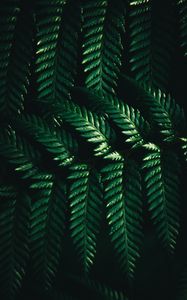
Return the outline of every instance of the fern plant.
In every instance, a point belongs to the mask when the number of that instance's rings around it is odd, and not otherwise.
[[[164,7],[163,1],[149,0],[130,1],[121,0],[89,1],[57,0],[40,0],[28,3],[21,0],[3,0],[0,4],[0,158],[1,165],[0,176],[0,296],[2,300],[25,299],[108,299],[112,300],[161,299],[185,299],[187,287],[185,266],[181,278],[177,269],[186,250],[186,221],[185,184],[187,148],[185,109],[181,102],[182,73],[175,72],[175,65],[186,64],[186,0],[167,0]],[[148,270],[150,279],[145,280],[145,270]],[[159,269],[161,259],[165,262]],[[153,247],[156,254],[152,255]]]

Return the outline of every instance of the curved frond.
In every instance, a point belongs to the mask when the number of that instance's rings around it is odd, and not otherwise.
[[[143,143],[146,136],[149,132],[150,128],[148,123],[144,119],[141,115],[139,111],[131,107],[124,103],[114,96],[108,95],[105,97],[99,97],[96,93],[96,95],[92,92],[88,91],[83,88],[77,88],[73,90],[75,91],[75,96],[82,97],[85,105],[92,110],[106,115],[106,117],[114,123],[120,130],[120,131],[125,138],[125,142],[130,144],[134,147],[139,145]]]
[[[89,119],[91,115],[89,112],[84,115],[84,117],[79,114],[81,113],[77,113],[72,111],[66,111],[62,110],[62,108],[56,105],[54,109],[63,122],[68,124],[73,130],[79,136],[85,141],[92,145],[92,146],[94,150],[94,156],[108,157],[106,156],[113,152],[112,148],[109,144],[108,142],[108,138],[98,129],[94,123],[94,121]],[[92,114],[92,118],[94,117]]]

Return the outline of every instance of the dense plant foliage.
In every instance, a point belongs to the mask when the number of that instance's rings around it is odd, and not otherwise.
[[[187,47],[187,0],[103,0],[37,0],[33,1],[15,0],[2,0],[0,6],[0,160],[1,164],[0,177],[0,296],[1,300],[24,299],[109,299],[113,300],[150,299],[187,299],[187,255],[186,228],[187,206],[185,202],[185,181],[187,157],[187,145],[185,111],[182,104],[186,89],[183,71],[186,67]]]

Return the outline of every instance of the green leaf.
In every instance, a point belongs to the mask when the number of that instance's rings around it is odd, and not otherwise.
[[[167,135],[169,136],[165,138],[169,140],[171,139],[174,134],[176,138],[178,136],[179,136],[185,132],[186,130],[186,119],[184,109],[179,106],[174,99],[175,98],[172,98],[170,94],[166,94],[159,89],[154,88],[156,89],[151,88],[147,85],[144,85],[144,87],[145,91],[149,93],[153,98],[154,96],[154,100],[152,100],[152,106],[151,103],[151,97],[147,100],[147,105],[151,105],[149,106],[150,112],[150,117],[152,116],[154,124],[160,127],[160,131],[163,135]]]
[[[181,138],[181,146],[184,158],[185,162],[187,163],[187,138]]]
[[[125,137],[125,142],[130,144],[135,147],[143,143],[146,136],[150,130],[149,125],[144,119],[141,115],[139,111],[125,104],[116,97],[114,96],[108,95],[104,97],[99,97],[98,95],[83,88],[75,88],[74,91],[75,97],[82,97],[85,105],[90,109],[95,111],[101,113],[105,114],[107,118],[113,122],[120,130],[120,131]]]
[[[147,195],[147,199],[149,207],[150,215],[156,230],[159,238],[163,245],[169,253],[173,253],[175,249],[176,244],[176,240],[178,236],[179,232],[180,208],[180,192],[179,188],[180,184],[180,166],[177,155],[173,151],[169,150],[161,150],[158,146],[154,145],[150,148],[148,144],[149,151],[145,156],[143,160],[143,164],[142,168],[146,170],[144,179],[146,187]]]
[[[94,156],[99,156],[104,157],[109,154],[113,152],[112,148],[109,144],[107,136],[105,136],[106,132],[105,130],[100,131],[100,126],[96,125],[98,119],[95,120],[95,116],[85,110],[84,117],[81,112],[67,111],[63,110],[61,106],[55,105],[54,105],[52,109],[53,109],[63,122],[70,126],[76,134],[82,138],[83,140],[92,145],[94,152]]]
[[[102,186],[100,181],[100,177],[96,170],[91,169],[88,165],[82,163],[78,163],[71,166],[69,172],[69,183],[70,185],[69,190],[70,212],[71,210],[70,225],[71,237],[76,250],[77,256],[79,260],[82,267],[83,272],[88,273],[94,262],[96,252],[97,238],[99,234],[100,225],[101,221],[102,203]]]
[[[136,262],[140,255],[140,248],[142,241],[142,209],[141,180],[138,165],[133,160],[129,159],[130,160],[108,163],[102,170],[102,178],[105,189],[104,197],[107,213],[107,219],[110,231],[110,235],[119,265],[129,281],[133,279],[136,266]]]
[[[115,2],[109,1],[92,1],[88,0],[83,5],[83,60],[84,70],[87,74],[85,82],[87,87],[92,89],[99,90],[104,93],[113,93],[116,86],[121,64],[121,56],[123,48],[121,39],[122,39],[121,35],[124,34],[124,23],[125,7],[124,2],[120,0]]]
[[[0,139],[0,153],[1,159],[3,158],[13,169],[14,173],[19,175],[23,181],[26,179],[32,178],[33,175],[37,174],[38,170],[37,166],[27,157],[21,148],[16,145],[15,141],[11,139],[9,135],[5,133],[1,132]]]
[[[29,228],[30,206],[30,198],[23,192],[18,192],[11,186],[7,186],[1,185],[0,188],[0,256],[0,276],[1,296],[5,299],[15,299],[17,292],[21,289],[23,281],[26,271],[29,255]]]
[[[36,141],[42,145],[46,151],[52,155],[53,160],[57,162],[59,166],[64,166],[68,165],[72,162],[74,158],[67,149],[62,141],[59,141],[58,137],[55,131],[55,128],[50,128],[46,122],[39,117],[34,115],[22,115],[22,117],[13,120],[13,124],[14,128],[18,129],[21,133],[23,132],[26,136],[30,136]]]
[[[31,254],[32,268],[36,279],[45,290],[50,289],[54,281],[60,261],[62,249],[62,241],[64,236],[66,213],[66,187],[65,182],[58,178],[46,173],[38,173],[38,175],[33,178],[35,180],[31,186],[33,202],[32,200],[31,223]]]
[[[54,0],[56,1],[48,0],[44,1],[42,0],[37,1],[36,12],[37,36],[36,64],[36,68],[38,87],[38,99],[53,99],[54,102],[61,102],[70,98],[69,89],[73,86],[76,74],[78,46],[78,33],[80,29],[80,9],[79,2],[69,1],[66,4],[66,0]]]
[[[121,88],[120,97],[124,97],[125,93],[127,97],[132,98],[136,101],[138,108],[142,114],[146,116],[152,128],[152,139],[159,138],[159,141],[165,141],[170,142],[174,140],[178,135],[180,136],[184,132],[186,127],[185,123],[186,123],[183,109],[168,95],[164,93],[159,89],[150,87],[148,84],[140,85],[134,80],[130,78],[123,74],[120,79],[120,86],[126,86],[126,94]],[[178,122],[180,118],[181,122]]]
[[[131,71],[135,80],[141,83],[146,83],[164,90],[164,91],[168,89],[170,81],[170,76],[172,69],[172,63],[176,45],[175,26],[175,13],[173,5],[171,1],[166,0],[164,6],[162,1],[150,1],[145,0],[137,1],[131,0],[129,4],[129,18],[128,22],[129,28],[129,59]]]
[[[20,1],[12,1],[8,0],[5,5],[0,3],[0,42],[1,46],[0,57],[0,113],[5,115],[13,113],[20,113],[23,108],[25,97],[27,93],[29,81],[32,52],[33,47],[32,45],[33,21],[32,10],[24,10],[24,8],[20,8]]]

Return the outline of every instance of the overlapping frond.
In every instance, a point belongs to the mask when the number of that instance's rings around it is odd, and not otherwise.
[[[100,300],[100,299],[105,300],[127,300],[127,297],[123,291],[118,291],[114,289],[103,283],[97,282],[99,281],[93,280],[88,278],[78,277],[74,275],[69,275],[69,278],[78,283],[82,285],[92,293],[92,294],[97,295],[97,299]]]
[[[80,299],[85,298],[119,300],[126,300],[125,286],[129,299],[134,298],[137,289],[131,290],[132,280],[136,278],[136,269],[141,252],[143,231],[146,239],[142,253],[147,253],[147,238],[155,230],[162,245],[170,254],[174,253],[178,237],[180,242],[176,252],[177,261],[183,246],[184,228],[179,236],[180,224],[185,224],[185,212],[180,215],[181,170],[187,161],[186,123],[184,110],[175,101],[181,93],[181,74],[173,68],[185,62],[187,46],[186,24],[187,0],[181,0],[144,0],[76,0],[39,0],[35,1],[13,0],[2,0],[0,4],[0,192],[0,299],[13,300],[20,296],[21,288],[33,289],[33,295],[55,299]],[[181,281],[181,291],[186,292],[186,266]],[[112,266],[100,273],[101,259],[106,264],[110,261]],[[146,254],[140,261],[139,271],[146,260]],[[155,240],[157,249],[161,252],[160,244]],[[142,220],[143,216],[151,220]],[[106,242],[106,249],[101,249]],[[112,275],[108,270],[115,270]],[[82,87],[73,88],[75,84]],[[184,200],[182,208],[186,209]]]
[[[13,186],[9,186],[2,184],[0,188],[0,257],[0,294],[1,298],[9,300],[14,299],[18,291],[21,287],[25,274],[28,261],[29,253],[29,231],[30,203],[30,199],[26,193],[16,191]]]
[[[138,166],[134,161],[129,159],[130,160],[108,163],[102,170],[102,178],[104,186],[104,199],[107,211],[107,218],[110,231],[111,240],[120,266],[122,270],[129,280],[133,279],[137,259],[140,255],[140,249],[142,234],[142,218],[141,211],[142,213],[141,194],[141,180]]]
[[[151,219],[152,219],[159,238],[164,246],[169,252],[173,253],[175,249],[176,241],[179,232],[180,208],[180,167],[177,155],[173,151],[169,150],[162,150],[157,146],[153,144],[148,144],[144,146],[149,150],[145,156],[143,160],[143,164],[142,168],[146,170],[144,178],[147,192],[147,198]]]
[[[70,89],[74,83],[77,70],[78,38],[78,34],[80,30],[81,13],[79,1],[74,2],[74,1],[59,0],[53,1],[49,0],[45,1],[37,1],[36,13],[37,23],[37,42],[36,63],[36,67],[38,87],[38,99],[49,98],[56,102],[64,102],[70,98]]]
[[[79,42],[78,37],[79,39],[79,33],[81,30],[81,9],[79,1],[68,0],[64,8],[63,17],[62,15],[63,20],[62,25],[62,34],[60,40],[59,51],[60,59],[56,63],[57,68],[56,79],[56,97],[62,104],[65,100],[70,98],[70,90],[74,84],[77,75],[78,69],[78,64]]]
[[[107,139],[109,143],[113,141],[115,137],[115,133],[113,129],[111,127],[108,121],[104,115],[103,115],[101,110],[99,115],[93,111],[88,110],[86,107],[87,106],[77,106],[76,110],[79,115],[87,120],[97,128]],[[94,100],[93,98],[93,102],[90,106],[94,105]],[[88,99],[85,99],[86,103]],[[83,96],[84,96],[84,94],[80,95]],[[89,105],[87,105],[88,107],[89,109]]]
[[[40,283],[41,287],[46,290],[50,289],[56,275],[62,250],[62,240],[64,235],[65,223],[66,201],[66,186],[64,180],[63,180],[48,173],[38,174],[32,178],[36,181],[29,187],[32,191],[32,195],[33,199],[31,209],[31,255],[32,267],[36,280]]]
[[[10,141],[10,137],[6,134],[2,134],[1,136],[0,134],[0,153],[1,159],[3,158],[11,167],[15,173],[16,176],[16,173],[20,176],[22,180],[24,180],[33,176],[38,173],[38,168],[33,163],[25,154],[15,143]]]
[[[35,115],[25,115],[21,117],[16,119],[12,122],[14,127],[28,136],[31,136],[32,138],[43,146],[45,150],[51,154],[53,158],[53,160],[57,161],[59,166],[65,166],[71,163],[74,158],[67,149],[62,141],[59,140],[54,128],[50,128],[46,122],[39,117]]]
[[[160,97],[158,97],[158,100],[160,104],[163,108],[170,119],[172,123],[172,125],[175,131],[175,135],[179,135],[186,130],[186,119],[184,109],[178,105],[174,99],[175,98],[172,98],[170,94],[166,94],[162,92],[160,92]],[[157,90],[157,95],[159,92],[159,90]]]
[[[0,53],[0,110],[1,114],[19,113],[23,108],[24,99],[27,92],[30,69],[30,65],[32,56],[32,40],[33,22],[32,11],[25,10],[21,8],[20,1],[14,0],[8,0],[5,5],[4,0],[0,5]],[[24,26],[22,25],[24,21]]]
[[[126,93],[128,98],[134,98],[136,105],[140,111],[146,118],[150,124],[153,132],[152,133],[153,139],[158,138],[165,141],[171,141],[175,139],[179,135],[183,134],[186,128],[186,123],[184,114],[184,110],[180,107],[170,95],[163,92],[160,89],[151,87],[150,85],[146,84],[141,85],[134,80],[122,74],[120,85],[126,86]],[[120,96],[122,97],[124,93],[121,89]]]
[[[130,36],[131,36],[129,52],[130,52],[130,58],[131,70],[135,75],[135,79],[139,81],[143,81],[144,80],[148,81],[150,79],[151,69],[150,57],[151,35],[151,8],[150,1],[146,0],[140,1],[130,1],[129,16],[130,24],[129,22]]]
[[[63,122],[67,124],[71,127],[73,131],[85,141],[92,145],[94,151],[94,155],[97,156],[107,157],[111,152],[113,152],[112,148],[109,144],[108,142],[108,138],[98,129],[93,121],[94,115],[92,115],[92,117],[90,112],[84,114],[84,118],[82,114],[72,111],[66,111],[62,110],[62,108],[58,106],[54,106],[54,110],[56,111],[57,116],[59,116]],[[90,120],[90,116],[92,119],[92,121]]]
[[[85,83],[88,88],[96,89],[103,93],[114,93],[119,73],[121,62],[121,57],[123,48],[121,39],[122,39],[121,35],[124,34],[124,22],[125,8],[124,1],[120,0],[114,1],[107,0],[103,1],[94,1],[88,0],[83,5],[83,31],[84,35],[83,44],[83,58],[84,70],[87,74]]]
[[[171,96],[166,94],[159,89],[153,89],[148,86],[144,85],[145,91],[149,92],[144,94],[144,102],[148,109],[151,120],[152,117],[152,122],[155,129],[159,131],[162,136],[164,140],[172,140],[185,131],[186,127],[186,123],[184,111],[175,101]]]
[[[61,35],[60,31],[62,19],[62,13],[66,0],[54,0],[56,1],[48,0],[38,0],[36,7],[36,17],[37,35],[36,40],[37,44],[36,57],[36,67],[38,87],[38,98],[46,98],[51,97],[55,100],[56,86],[56,75],[58,63],[58,55],[57,51],[58,47],[58,43]]]
[[[78,258],[82,267],[83,272],[88,273],[94,261],[96,252],[97,238],[99,233],[102,211],[102,187],[100,179],[98,172],[87,165],[82,163],[78,163],[71,166],[69,170],[69,176],[68,176],[70,183],[69,193],[70,209],[71,213],[70,222],[70,228],[72,241],[75,246]]]
[[[150,130],[149,125],[144,119],[141,115],[139,111],[125,104],[116,97],[114,96],[108,95],[105,97],[99,97],[97,94],[95,97],[93,92],[90,92],[83,88],[78,88],[80,89],[75,89],[75,93],[80,97],[84,98],[84,104],[90,109],[94,111],[99,112],[106,115],[106,119],[108,117],[120,130],[120,132],[124,135],[125,139],[124,139],[126,143],[130,143],[132,146],[136,146],[142,144]]]
[[[130,37],[129,56],[130,68],[135,79],[140,82],[144,82],[148,83],[152,86],[162,88],[163,90],[167,90],[169,85],[174,51],[176,44],[174,14],[174,9],[171,1],[165,1],[165,5],[160,0],[153,1],[146,0],[136,1],[131,0],[129,8],[129,33]]]

